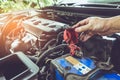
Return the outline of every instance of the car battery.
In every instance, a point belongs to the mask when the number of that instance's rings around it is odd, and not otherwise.
[[[51,61],[51,74],[53,74],[53,79],[51,80],[120,80],[120,76],[116,73],[110,72],[112,73],[103,72],[101,72],[105,70],[99,69],[97,71],[97,66],[95,61],[93,59],[89,58],[79,58],[73,57],[69,55],[65,55],[65,56],[60,57]],[[97,75],[102,75],[98,77]]]
[[[54,75],[54,77],[55,79],[53,80],[65,80],[65,77],[69,74],[74,74],[80,76],[84,75],[88,73],[94,69],[96,68],[96,67],[93,60],[89,58],[75,58],[69,55],[67,55],[56,59],[51,62],[51,68]]]
[[[120,80],[120,74],[112,70],[107,71],[103,70],[102,70],[98,72],[93,75],[88,79],[90,80]]]

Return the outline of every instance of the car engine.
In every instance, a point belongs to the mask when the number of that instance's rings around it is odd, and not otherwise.
[[[97,8],[91,8],[91,12],[90,12],[88,7],[82,8],[74,7],[53,6],[55,7],[47,7],[40,10],[33,10],[23,11],[5,14],[1,14],[0,17],[0,27],[1,31],[0,38],[0,58],[1,56],[0,63],[0,80],[119,80],[120,78],[120,71],[119,67],[120,67],[119,51],[120,38],[119,34],[114,34],[109,36],[105,36],[95,35],[88,39],[87,41],[83,42],[79,39],[79,35],[81,35],[81,33],[75,33],[75,32],[71,30],[73,29],[71,26],[81,20],[88,17],[92,16],[109,17],[115,15],[117,15],[117,13],[113,14],[111,13],[107,15],[106,10],[109,12],[111,10],[106,8],[104,10],[101,8],[95,7]],[[114,11],[112,12],[119,12],[120,10],[110,8]],[[71,39],[74,43],[75,44],[71,47],[70,43]],[[96,13],[96,11],[101,12],[101,15],[100,13]],[[65,40],[65,37],[69,38],[67,39],[69,40]],[[32,14],[31,13],[32,11],[36,13]],[[73,54],[71,54],[72,49],[73,50]],[[67,33],[64,31],[68,30],[68,32]]]

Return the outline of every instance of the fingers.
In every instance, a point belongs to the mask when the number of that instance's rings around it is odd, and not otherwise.
[[[88,24],[89,20],[89,18],[87,18],[83,20],[74,25],[73,24],[73,28],[75,28],[81,26]]]
[[[83,42],[87,41],[88,39],[94,35],[93,33],[89,32],[82,32],[80,35],[80,40]]]
[[[89,25],[91,24],[89,24],[75,28],[75,31],[78,32],[82,32],[89,31],[91,26]]]
[[[83,20],[74,25],[73,28],[75,28],[75,31],[78,32],[82,32],[87,31],[90,26],[89,23],[89,19],[91,18],[87,18]]]

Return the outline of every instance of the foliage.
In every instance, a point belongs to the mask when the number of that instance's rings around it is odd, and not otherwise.
[[[10,12],[13,11],[26,9],[35,8],[39,8],[47,6],[52,5],[54,0],[0,0],[0,13]]]

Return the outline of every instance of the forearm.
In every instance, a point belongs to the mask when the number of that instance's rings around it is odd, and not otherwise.
[[[116,32],[120,32],[120,15],[113,17],[107,19],[109,19],[108,23],[112,31],[113,30]]]

